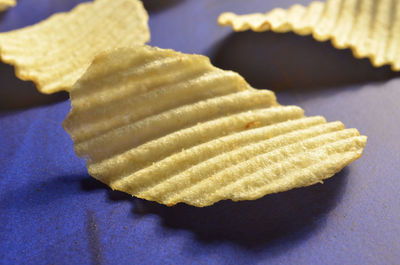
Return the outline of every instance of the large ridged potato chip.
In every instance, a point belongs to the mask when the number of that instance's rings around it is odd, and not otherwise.
[[[0,0],[0,12],[6,10],[11,7],[15,6],[16,4],[16,0]]]
[[[148,16],[141,1],[136,0],[96,0],[92,2],[80,4],[70,12],[57,14],[35,25],[26,27],[22,29],[0,34],[0,54],[3,61],[15,66],[16,75],[23,80],[33,80],[42,93],[51,93],[63,90],[69,91],[72,86],[86,70],[96,55],[104,50],[144,43],[148,41],[150,37],[148,25]]]
[[[244,15],[238,15],[229,12],[221,14],[218,20],[219,24],[223,26],[232,26],[235,31],[244,31],[250,29],[258,32],[271,30],[275,32],[285,32],[292,31],[300,35],[307,35],[311,34],[316,40],[321,41],[331,40],[334,47],[340,49],[351,48],[356,58],[369,58],[374,66],[378,67],[386,64],[390,64],[393,71],[400,71],[400,0],[327,0],[326,3],[316,1],[311,3],[308,7],[301,6],[296,4],[287,10],[277,8],[265,14],[259,13]]]
[[[97,57],[84,75],[73,87],[70,94],[72,108],[63,125],[73,140],[76,155],[86,158],[89,174],[113,188],[143,198],[171,206],[181,202],[200,207],[207,206],[224,199],[241,200],[253,200],[269,194],[314,184],[330,177],[361,156],[366,140],[356,129],[345,129],[341,122],[327,123],[322,116],[305,117],[302,109],[296,106],[280,106],[271,90],[255,90],[237,73],[222,70],[212,66],[208,58],[200,55],[190,55],[168,50],[144,46],[133,48],[125,48],[101,54]]]

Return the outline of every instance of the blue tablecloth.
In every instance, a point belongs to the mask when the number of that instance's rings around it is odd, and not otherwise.
[[[354,127],[369,137],[364,156],[322,184],[264,197],[258,200],[235,203],[226,200],[206,209],[180,205],[171,208],[137,199],[119,192],[114,192],[88,175],[83,161],[74,155],[72,141],[60,125],[70,109],[67,93],[48,96],[39,94],[32,83],[20,81],[14,76],[12,67],[0,63],[0,264],[400,264],[400,75],[390,71],[389,67],[374,69],[367,60],[355,60],[349,50],[335,50],[329,42],[319,43],[308,37],[285,34],[244,32],[234,34],[230,28],[220,28],[216,22],[217,16],[224,11],[243,13],[259,11],[265,12],[276,6],[288,7],[293,1],[233,0],[145,0],[145,5],[150,15],[151,44],[184,52],[206,54],[218,67],[238,71],[255,87],[275,90],[281,104],[295,104],[304,108],[307,115],[323,115],[330,121],[341,120],[349,127]],[[69,10],[81,0],[20,0],[17,6],[0,16],[0,31],[6,31],[35,23],[56,12]]]

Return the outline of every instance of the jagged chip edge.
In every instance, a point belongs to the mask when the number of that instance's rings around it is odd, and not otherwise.
[[[88,73],[89,75],[88,69],[93,65],[101,63],[109,54],[114,52],[119,51],[134,49],[136,47],[147,47],[154,50],[159,51],[166,51],[186,55],[195,55],[203,57],[211,66],[217,69],[226,71],[233,72],[233,71],[221,69],[213,65],[209,57],[199,54],[190,54],[184,53],[170,49],[165,49],[144,44],[142,45],[137,45],[129,47],[123,47],[106,50],[99,53],[94,59],[88,68],[82,76],[78,80],[72,88],[77,84],[80,80],[85,78]],[[314,185],[318,183],[323,183],[323,181],[330,178],[361,157],[364,151],[367,140],[367,136],[361,135],[358,131],[358,137],[362,137],[364,144],[358,155],[352,159],[344,163],[342,167],[333,173],[326,175],[322,178],[313,182],[310,182],[305,185],[282,190],[258,196],[251,200],[256,200],[264,197],[268,195],[288,191],[294,189],[302,188]],[[211,203],[212,204],[196,204],[192,202],[190,203],[185,201],[179,202],[175,204],[165,204],[159,201],[147,197],[143,197],[119,190],[112,188],[110,184],[105,182],[98,177],[94,174],[89,174],[94,178],[99,181],[105,184],[109,187],[114,191],[116,190],[130,195],[133,197],[165,205],[169,207],[172,207],[179,204],[185,204],[201,208],[211,206],[221,201],[234,201],[232,202],[244,201],[244,199],[237,199],[229,198]],[[72,135],[70,131],[66,125],[66,121],[73,111],[72,104],[71,104],[71,109],[62,124],[65,131],[70,135],[72,140]],[[79,157],[83,157],[87,165],[88,162],[88,157],[77,155]],[[247,82],[238,72],[237,74],[247,83]],[[249,84],[250,89],[255,89],[250,86]],[[277,101],[275,102],[280,105]],[[75,143],[74,148],[75,150]]]

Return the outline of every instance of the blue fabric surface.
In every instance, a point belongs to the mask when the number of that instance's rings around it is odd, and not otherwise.
[[[232,34],[230,28],[220,28],[216,23],[217,15],[224,11],[248,12],[267,11],[276,6],[288,7],[292,1],[246,1],[144,0],[150,14],[151,44],[165,48],[171,48],[185,52],[207,54],[217,66],[238,71],[255,87],[275,90],[281,104],[296,104],[304,108],[307,115],[324,115],[329,121],[341,120],[349,127],[354,127],[369,137],[363,157],[324,183],[305,188],[268,196],[258,200],[236,203],[225,201],[203,209],[180,204],[171,208],[137,199],[111,189],[88,176],[84,161],[74,155],[72,142],[61,125],[70,107],[66,92],[50,96],[38,94],[32,83],[18,80],[13,74],[12,67],[2,64],[0,70],[0,264],[400,264],[400,108],[400,75],[386,67],[374,69],[367,60],[355,60],[348,50],[337,51],[328,43],[318,43],[310,37],[300,37],[293,34],[256,33],[250,32]],[[0,16],[0,31],[6,31],[38,22],[55,12],[69,10],[82,0],[20,0],[17,7]]]

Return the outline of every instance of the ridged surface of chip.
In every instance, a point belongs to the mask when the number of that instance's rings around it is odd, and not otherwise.
[[[16,4],[16,0],[0,0],[0,12],[6,10],[11,7],[15,6]]]
[[[232,26],[235,31],[240,31],[251,30],[259,32],[271,30],[280,33],[292,31],[300,35],[307,35],[311,34],[316,40],[321,41],[331,40],[334,47],[339,49],[350,48],[356,58],[369,58],[371,62],[376,68],[386,64],[390,64],[393,71],[400,71],[400,1],[396,0],[383,0],[379,1],[369,0],[328,0],[325,3],[317,1],[313,2],[307,7],[302,6],[297,4],[286,10],[278,8],[264,14],[258,13],[243,15],[239,15],[229,12],[221,14],[218,19],[219,24],[223,26]]]
[[[268,194],[314,184],[330,177],[360,156],[366,143],[366,136],[360,136],[356,129],[345,129],[341,122],[328,122],[321,116],[305,117],[302,109],[296,106],[283,106],[277,103],[274,93],[268,90],[257,90],[249,86],[241,76],[231,71],[225,71],[212,66],[208,58],[200,55],[191,55],[141,45],[141,47],[119,49],[99,55],[84,75],[71,89],[71,102],[72,108],[63,125],[74,141],[76,155],[86,158],[89,174],[114,189],[126,192],[140,198],[156,201],[170,206],[181,202],[200,207],[207,206],[224,199],[241,200],[253,200]]]
[[[141,1],[135,0],[95,0],[94,2],[82,3],[69,12],[56,14],[37,24],[13,31],[0,34],[0,55],[3,62],[15,65],[16,76],[24,80],[32,80],[36,85],[39,91],[45,93],[52,93],[63,90],[69,91],[72,86],[86,70],[96,55],[105,50],[147,43],[150,38],[148,23],[148,16]]]

